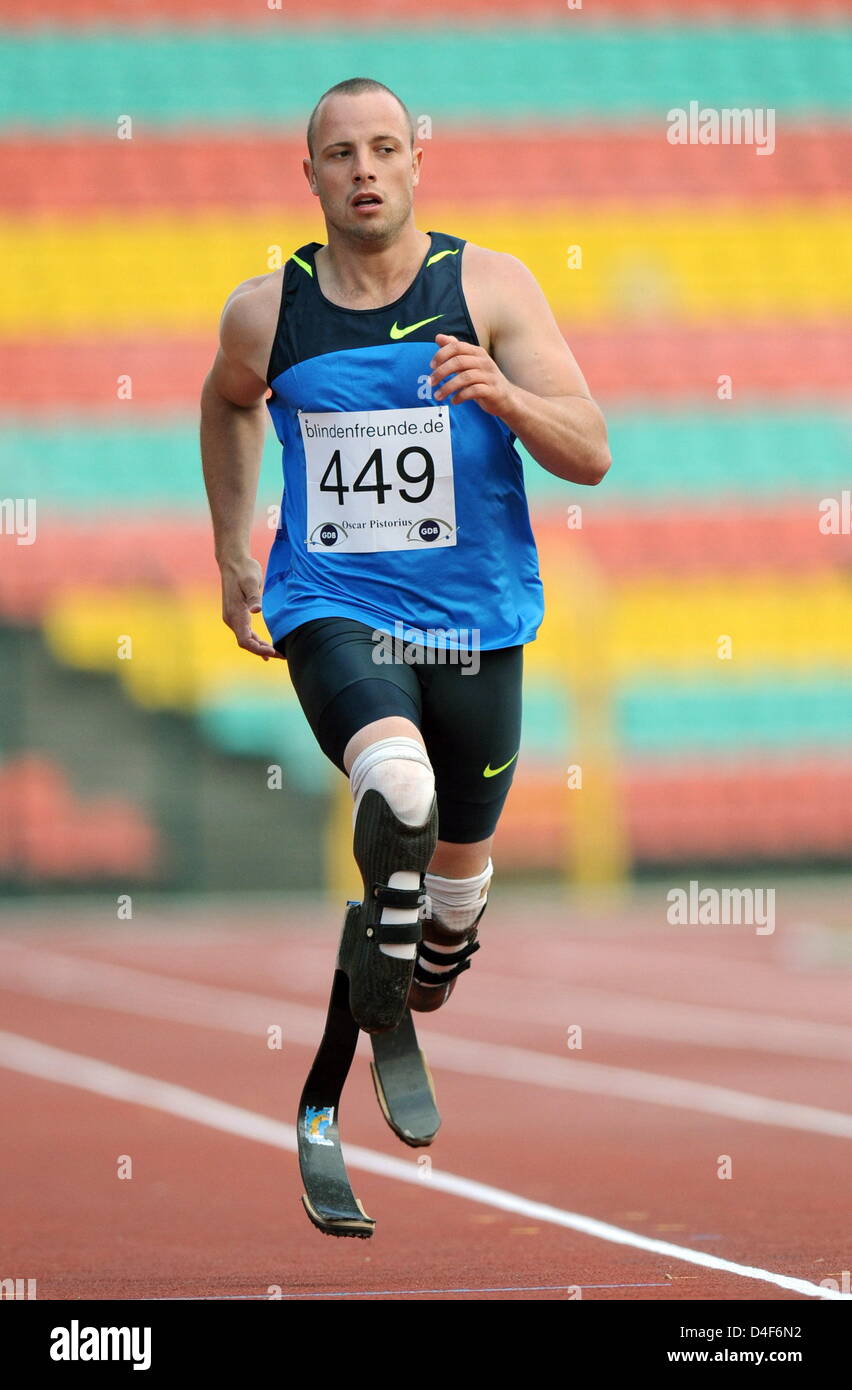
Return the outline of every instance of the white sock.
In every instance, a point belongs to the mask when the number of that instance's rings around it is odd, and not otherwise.
[[[491,858],[481,874],[465,879],[452,879],[427,872],[425,876],[426,900],[423,916],[427,918],[435,917],[448,929],[462,933],[474,923],[487,897],[487,889],[493,873],[493,864]],[[447,965],[439,966],[425,960],[421,962],[422,969],[439,976],[453,967],[455,954],[467,944],[463,938],[457,945],[445,945],[429,942],[430,949],[449,956]]]

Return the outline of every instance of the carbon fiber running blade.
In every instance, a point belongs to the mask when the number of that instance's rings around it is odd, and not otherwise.
[[[400,1024],[391,1032],[371,1035],[373,1054],[371,1070],[378,1101],[388,1123],[399,1138],[412,1148],[431,1144],[441,1123],[431,1075],[425,1055],[419,1047],[415,1029],[410,1010],[406,1009]]]
[[[325,1030],[301,1096],[297,1128],[299,1163],[305,1190],[302,1200],[309,1219],[325,1234],[367,1238],[373,1234],[376,1222],[367,1215],[351,1188],[340,1143],[339,1120],[340,1097],[353,1060],[359,1031],[349,1009],[348,980],[343,971],[335,970]]]

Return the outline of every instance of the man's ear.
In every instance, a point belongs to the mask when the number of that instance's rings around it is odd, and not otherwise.
[[[418,186],[422,161],[424,151],[422,147],[416,146],[412,152],[413,175],[412,180],[413,186]]]
[[[303,157],[303,170],[313,195],[318,196],[318,191],[314,172],[312,159],[309,157]]]

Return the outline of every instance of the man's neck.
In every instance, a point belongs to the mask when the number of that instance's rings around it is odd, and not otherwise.
[[[366,307],[379,307],[396,299],[413,280],[429,248],[430,239],[427,233],[419,231],[411,220],[391,243],[372,243],[344,238],[332,228],[328,229],[328,245],[317,251],[314,259],[323,293],[335,302]]]

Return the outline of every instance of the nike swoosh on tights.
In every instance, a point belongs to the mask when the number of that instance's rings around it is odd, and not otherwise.
[[[509,759],[507,763],[496,769],[492,769],[490,766],[490,761],[483,772],[483,776],[487,778],[496,775],[504,770],[511,764],[518,755],[519,750],[517,750],[515,754]]]

